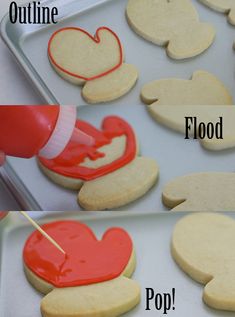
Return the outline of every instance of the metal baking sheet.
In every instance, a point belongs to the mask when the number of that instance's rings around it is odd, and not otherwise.
[[[119,226],[124,228],[128,231],[132,238],[134,243],[137,256],[137,266],[133,278],[141,284],[142,298],[140,305],[133,310],[123,316],[163,316],[162,312],[154,310],[145,312],[145,287],[152,287],[156,293],[170,292],[173,287],[176,293],[175,302],[175,311],[169,311],[167,316],[171,316],[178,317],[187,316],[190,310],[190,316],[197,317],[195,316],[211,317],[209,316],[227,317],[234,316],[234,313],[221,311],[217,311],[206,306],[202,300],[203,286],[195,282],[180,270],[173,260],[170,253],[170,241],[173,228],[176,222],[185,215],[182,213],[166,214],[156,214],[134,215],[127,212],[121,215],[113,214],[108,214],[77,217],[76,215],[70,216],[64,214],[63,217],[81,220],[91,227],[97,236],[101,237],[105,230],[113,226]],[[2,244],[1,253],[0,298],[0,316],[3,317],[41,317],[39,308],[42,295],[37,292],[33,288],[27,281],[23,272],[22,257],[22,249],[27,238],[33,229],[28,225],[17,224],[10,226],[6,226],[2,229],[1,240]],[[235,214],[228,214],[234,218]]]
[[[161,200],[161,194],[163,186],[169,181],[178,176],[196,172],[210,171],[235,172],[234,154],[235,156],[235,148],[227,151],[215,152],[207,151],[201,147],[198,141],[191,140],[187,141],[184,139],[184,135],[171,131],[156,123],[149,115],[143,105],[124,105],[114,105],[110,108],[104,105],[97,107],[89,107],[85,106],[78,109],[78,114],[81,119],[89,121],[97,127],[100,127],[101,122],[105,116],[112,114],[118,115],[126,120],[131,124],[135,131],[140,144],[141,154],[144,156],[154,158],[158,163],[160,170],[160,177],[158,183],[145,195],[141,198],[130,204],[118,209],[119,210],[142,210],[155,212],[157,210],[165,210]],[[44,175],[38,168],[35,158],[29,160],[14,158],[8,158],[17,174],[28,190],[43,210],[56,210],[60,211],[67,210],[79,210],[80,208],[77,204],[77,191],[67,190],[53,183],[48,179]]]
[[[114,30],[119,36],[124,47],[126,62],[134,64],[139,68],[140,76],[137,85],[129,94],[111,103],[112,104],[141,104],[139,97],[139,93],[142,86],[146,83],[153,80],[168,77],[190,78],[192,74],[195,70],[204,69],[218,76],[224,83],[235,97],[234,86],[235,88],[234,67],[235,61],[232,46],[234,39],[234,27],[228,24],[225,15],[217,13],[204,6],[197,0],[192,0],[199,13],[201,21],[209,22],[214,25],[217,34],[216,39],[212,46],[204,53],[192,59],[181,61],[175,61],[167,57],[164,48],[159,47],[146,41],[131,30],[126,20],[125,11],[127,0],[83,0],[81,1],[69,0],[42,1],[51,6],[55,5],[59,7],[60,19],[57,25],[44,26],[11,24],[7,15],[3,20],[1,26],[1,33],[4,40],[31,81],[47,103],[72,104],[81,105],[85,103],[80,94],[80,88],[69,83],[60,78],[51,67],[47,57],[47,46],[49,38],[54,31],[62,27],[73,26],[79,26],[94,34],[97,28],[103,25],[107,26]]]
[[[17,203],[12,196],[6,187],[2,180],[0,180],[0,210],[17,210],[19,207]]]
[[[195,70],[203,69],[212,73],[219,77],[228,88],[235,99],[234,53],[232,49],[235,28],[227,23],[225,15],[214,12],[195,0],[193,2],[198,10],[201,20],[210,22],[215,26],[217,33],[216,40],[208,50],[195,58],[184,61],[174,61],[167,57],[164,49],[150,43],[138,36],[129,28],[124,14],[127,0],[85,0],[81,1],[51,1],[50,5],[59,5],[62,16],[60,22],[55,26],[44,27],[15,25],[10,24],[6,15],[1,25],[2,36],[24,70],[47,103],[74,104],[80,105],[85,104],[80,95],[80,88],[72,85],[60,78],[51,67],[47,58],[46,50],[49,37],[58,28],[71,25],[83,27],[93,34],[100,25],[107,25],[119,34],[125,49],[126,61],[139,67],[140,77],[136,86],[129,94],[118,100],[106,105],[86,106],[79,108],[78,116],[94,124],[99,127],[103,118],[108,115],[116,114],[124,118],[133,126],[140,143],[142,155],[155,158],[160,168],[160,178],[158,184],[142,198],[120,209],[155,211],[165,209],[161,201],[161,194],[162,188],[167,182],[175,177],[195,172],[209,171],[234,172],[235,168],[234,159],[235,150],[219,152],[210,152],[203,150],[197,141],[185,141],[183,136],[168,130],[154,122],[147,112],[139,97],[139,93],[143,84],[152,80],[167,77],[189,78]],[[80,209],[76,201],[77,192],[63,189],[50,181],[40,172],[34,159],[26,160],[11,158],[9,160],[17,174],[33,197],[43,210],[75,210]]]

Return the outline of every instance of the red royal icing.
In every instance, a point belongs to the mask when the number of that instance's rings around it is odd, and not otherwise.
[[[86,31],[83,29],[75,27],[65,27],[67,28],[62,28],[53,33],[53,34],[50,39],[48,45],[48,54],[52,62],[57,68],[71,76],[87,81],[93,80],[104,76],[114,71],[120,67],[122,65],[123,61],[123,55],[122,46],[119,38],[115,32],[114,32],[110,29],[106,27],[102,27],[98,28],[94,37]],[[102,30],[105,30],[111,33],[116,39],[118,44],[120,56],[119,61],[116,65],[107,71],[104,72],[90,77],[81,76],[81,75],[73,73],[67,70],[60,65],[56,62],[51,51],[51,46],[52,42],[57,34],[61,32],[65,32],[70,30],[75,30],[79,32],[81,32],[85,34],[93,41],[98,45],[100,42],[99,32]]]
[[[131,162],[135,158],[137,149],[136,148],[136,141],[134,133],[131,127],[127,122],[120,118],[115,116],[111,116],[104,119],[102,125],[102,132],[85,121],[77,120],[76,127],[95,138],[95,142],[94,146],[80,145],[71,140],[62,153],[57,158],[50,160],[39,157],[40,162],[47,168],[56,173],[69,177],[80,179],[87,181],[100,177],[116,170]],[[79,166],[84,160],[87,157],[93,160],[104,157],[106,155],[98,150],[103,146],[111,143],[114,137],[118,137],[123,135],[126,135],[126,148],[124,153],[121,157],[109,164],[95,169]]]
[[[53,245],[38,231],[33,232],[28,238],[24,247],[23,254],[24,263],[32,272],[45,281],[59,288],[66,287],[86,285],[110,280],[120,276],[125,269],[130,259],[133,249],[132,242],[130,237],[127,232],[120,228],[112,228],[106,231],[101,240],[98,241],[91,229],[86,225],[76,221],[60,221],[42,225],[42,227],[63,249],[66,253],[66,256],[62,253]]]

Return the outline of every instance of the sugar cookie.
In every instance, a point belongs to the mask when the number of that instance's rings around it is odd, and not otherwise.
[[[210,8],[216,11],[224,13],[228,15],[228,21],[233,25],[235,25],[235,5],[234,0],[200,0],[200,2],[201,2]]]
[[[172,1],[166,0],[129,0],[126,11],[127,18],[130,25],[135,32],[147,40],[161,46],[166,46],[167,54],[174,59],[181,59],[193,57],[205,51],[212,43],[215,37],[215,31],[212,25],[200,22],[197,12],[190,0],[176,0]]]
[[[232,105],[233,103],[232,97],[224,85],[213,75],[204,71],[195,71],[191,80],[176,79],[176,78],[157,80],[144,85],[141,91],[141,98],[147,105],[147,109],[151,116],[158,122],[177,131],[185,133],[185,114],[193,114],[204,120],[219,120],[216,116],[221,110],[221,105]],[[226,121],[225,136],[224,140],[201,140],[203,146],[211,150],[223,150],[234,146],[234,135],[232,126],[234,117],[233,110],[226,106],[226,111],[222,113]],[[213,105],[213,111],[209,112],[209,105]],[[220,106],[217,110],[216,106]]]
[[[222,82],[213,75],[205,71],[200,70],[193,73],[192,78],[188,80],[173,78],[157,80],[144,85],[141,91],[141,98],[148,105],[148,109],[151,115],[154,117],[157,110],[158,105],[229,105],[233,103],[231,95]]]
[[[78,202],[85,210],[102,210],[115,208],[124,205],[137,199],[142,196],[156,183],[159,172],[157,164],[153,159],[142,157],[138,157],[138,149],[135,135],[130,125],[121,118],[115,116],[111,116],[105,118],[102,124],[102,132],[86,122],[78,120],[76,125],[83,131],[94,137],[95,141],[95,146],[75,145],[72,140],[60,156],[52,160],[39,158],[39,165],[44,173],[53,181],[58,184],[67,188],[79,190],[78,198]]]
[[[137,282],[130,279],[135,267],[135,257],[133,245],[130,236],[122,228],[112,228],[106,231],[101,240],[98,241],[91,229],[84,224],[74,221],[58,221],[42,225],[42,227],[63,249],[66,253],[66,256],[61,253],[37,231],[33,232],[25,243],[23,255],[26,276],[30,283],[38,290],[46,295],[41,302],[41,312],[44,317],[67,317],[98,316],[102,317],[109,316],[118,316],[134,308],[140,302],[140,288]]]
[[[124,55],[122,46],[118,37],[113,31],[106,27],[102,27],[97,30],[95,36],[93,37],[83,29],[72,27],[68,27],[57,30],[50,38],[48,46],[48,56],[51,64],[57,73],[66,80],[74,84],[83,86],[82,95],[87,102],[92,103],[104,102],[116,99],[122,96],[132,89],[136,82],[138,77],[138,70],[132,65],[124,64]]]
[[[157,105],[154,109],[153,115],[155,120],[159,123],[169,128],[182,133],[185,135],[186,124],[185,121],[185,117],[196,117],[198,126],[202,121],[206,124],[210,122],[216,124],[221,116],[223,120],[223,139],[218,139],[215,137],[210,140],[207,136],[203,139],[198,139],[204,148],[215,151],[223,150],[235,147],[235,106],[211,106],[177,106]]]
[[[138,78],[138,74],[134,65],[128,64],[123,63],[122,66],[115,71],[101,78],[94,80],[88,81],[82,90],[82,95],[87,102],[92,104],[94,103],[106,101],[111,101],[120,97],[127,93],[130,89],[131,90]]]
[[[226,122],[224,131],[225,135],[223,140],[207,139],[201,140],[202,145],[206,148],[212,150],[222,150],[234,147],[235,143],[233,129],[233,121],[234,115],[233,110],[225,105],[232,105],[233,103],[232,97],[224,85],[213,75],[204,71],[198,71],[194,72],[191,80],[175,79],[177,78],[157,80],[144,85],[141,91],[141,98],[147,105],[147,109],[151,116],[158,122],[174,130],[185,133],[185,116],[189,115],[196,116],[203,121],[212,120],[212,122],[218,119],[217,113],[223,116]],[[213,109],[209,107],[213,104]],[[220,106],[223,105],[224,109]]]
[[[235,173],[209,172],[207,173],[197,173],[176,178],[168,183],[163,189],[162,194],[163,203],[173,211],[188,211],[192,212],[205,211],[235,211]]]
[[[185,272],[192,278],[205,286],[203,294],[203,301],[209,306],[216,309],[224,310],[235,311],[235,291],[234,282],[235,274],[234,270],[235,254],[234,248],[235,236],[235,221],[231,218],[220,214],[204,213],[197,213],[185,217],[178,222],[175,227],[172,238],[172,256],[181,269]]]

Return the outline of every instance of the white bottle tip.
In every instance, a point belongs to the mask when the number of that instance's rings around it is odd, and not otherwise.
[[[93,137],[89,135],[77,128],[74,128],[74,129],[71,139],[75,142],[79,144],[82,144],[90,146],[94,145],[95,141]]]

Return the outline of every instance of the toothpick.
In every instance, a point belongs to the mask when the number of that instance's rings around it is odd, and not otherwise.
[[[48,240],[59,250],[64,254],[66,254],[66,253],[58,244],[55,240],[51,237],[36,223],[26,212],[22,211],[19,212],[35,227],[47,240]]]

